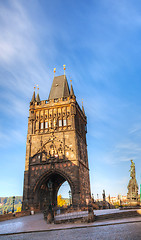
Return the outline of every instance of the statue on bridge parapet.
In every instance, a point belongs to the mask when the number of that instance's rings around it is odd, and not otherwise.
[[[131,164],[130,168],[129,172],[130,170],[130,175],[131,179],[130,180],[127,189],[128,187],[127,199],[129,200],[129,204],[132,206],[134,206],[138,205],[138,185],[136,179],[135,166],[135,162],[134,164],[133,160],[131,160]]]
[[[135,178],[135,162],[134,164],[133,160],[131,160],[131,167],[129,171],[130,171],[130,176],[131,178]]]

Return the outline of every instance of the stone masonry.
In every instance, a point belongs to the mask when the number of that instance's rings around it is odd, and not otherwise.
[[[82,105],[82,110],[76,101],[76,97],[71,83],[71,89],[69,89],[66,75],[54,77],[48,100],[40,101],[39,91],[35,97],[35,89],[34,91],[32,99],[30,103],[28,125],[28,129],[26,147],[26,153],[24,179],[23,202],[22,207],[24,211],[32,208],[41,210],[45,209],[47,205],[57,206],[57,193],[61,185],[66,181],[69,183],[72,195],[72,203],[74,207],[79,207],[88,204],[91,196],[90,191],[89,171],[87,151],[86,134],[87,130],[86,129],[87,121],[83,107]]]

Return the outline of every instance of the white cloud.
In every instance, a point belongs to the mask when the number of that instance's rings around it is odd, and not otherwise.
[[[24,134],[21,127],[21,129],[19,128],[16,129],[16,126],[13,126],[13,128],[8,130],[9,131],[0,130],[0,147],[2,148],[6,148],[7,150],[8,146],[12,145],[11,146],[15,143],[17,146],[20,142],[21,145],[21,143],[25,143],[26,142],[26,138],[25,133]]]
[[[27,94],[29,97],[30,89],[32,89],[32,91],[35,84],[39,84],[41,86],[49,81],[50,73],[47,65],[45,66],[40,57],[40,46],[39,35],[43,36],[38,24],[36,27],[36,23],[32,21],[32,17],[29,16],[28,12],[20,2],[16,1],[11,1],[11,7],[7,8],[4,4],[1,4],[0,20],[0,30],[2,34],[0,36],[0,59],[1,69],[0,67],[1,75],[6,78],[4,79],[1,78],[0,84],[10,89],[15,89],[15,91],[18,91],[25,95]],[[45,89],[46,88],[42,87],[42,91],[45,95]],[[49,49],[51,50],[52,46],[50,44]]]
[[[23,7],[16,1],[14,1],[13,4],[12,8],[7,8],[3,6],[1,6],[1,10],[0,14],[1,22],[0,28],[2,33],[0,37],[0,50],[1,52],[0,57],[0,61],[5,63],[12,64],[15,60],[26,62],[27,59],[32,60],[34,55],[35,55],[37,50],[36,46],[32,40],[35,36],[36,38],[34,31],[33,32],[33,27],[25,12]]]

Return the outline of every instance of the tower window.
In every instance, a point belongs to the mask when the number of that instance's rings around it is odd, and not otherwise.
[[[42,130],[44,128],[44,124],[45,123],[41,122],[40,127]]]
[[[59,127],[63,126],[62,125],[62,120],[60,118],[59,123]]]
[[[45,128],[48,128],[48,122],[46,120],[45,124]]]
[[[66,119],[63,119],[63,126],[66,126],[67,124],[67,123]]]

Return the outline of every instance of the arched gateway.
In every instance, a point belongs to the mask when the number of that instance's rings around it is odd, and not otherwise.
[[[83,106],[80,108],[75,97],[72,85],[70,91],[65,74],[54,78],[48,100],[40,101],[39,92],[35,98],[35,90],[32,99],[30,103],[26,149],[26,155],[24,179],[23,204],[22,209],[26,210],[32,207],[36,209],[44,209],[46,206],[51,204],[56,206],[57,202],[57,193],[61,185],[66,181],[69,183],[72,196],[72,202],[73,206],[77,206],[86,205],[90,199],[90,190],[89,173],[87,153],[86,134],[86,126],[87,122]]]

